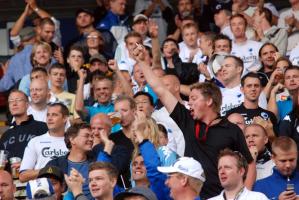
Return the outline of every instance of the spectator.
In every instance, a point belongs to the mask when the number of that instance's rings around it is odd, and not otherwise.
[[[24,27],[26,28],[22,29],[26,20],[26,18],[33,14],[34,12],[37,16],[36,21],[40,22],[42,20],[40,19],[49,18],[54,22],[55,26],[55,30],[54,37],[52,40],[57,46],[61,46],[60,22],[52,16],[46,11],[40,7],[38,7],[35,0],[31,0],[26,2],[26,5],[24,11],[13,26],[10,32],[10,39],[16,47],[18,47],[26,45],[25,41],[24,41],[22,42],[21,40],[26,38],[22,38],[22,31],[25,31],[23,30],[30,27]],[[36,39],[32,37],[33,41]],[[26,41],[27,42],[31,43],[29,42],[31,41]]]
[[[140,199],[153,200],[157,200],[157,198],[155,194],[149,189],[145,187],[133,187],[127,191],[117,194],[114,199],[117,200],[129,200]]]
[[[44,80],[38,79],[36,79],[32,81],[30,85],[30,95],[31,101],[27,110],[27,114],[31,114],[35,120],[39,121],[46,122],[47,112],[47,105],[50,99],[50,91],[48,87],[48,83]]]
[[[225,52],[229,54],[231,51],[232,47],[232,43],[231,39],[227,36],[222,34],[217,34],[219,35],[216,35],[214,39],[213,44],[214,53]]]
[[[296,199],[296,194],[299,194],[299,175],[296,167],[298,156],[297,146],[295,142],[290,138],[285,136],[277,137],[272,144],[272,154],[273,152],[272,158],[276,166],[273,169],[273,174],[266,178],[257,181],[254,186],[253,190],[261,192],[265,194],[268,198],[283,199]]]
[[[231,54],[239,57],[243,60],[244,64],[244,68],[243,72],[244,74],[248,72],[249,71],[256,71],[260,69],[261,67],[258,58],[258,52],[262,44],[258,42],[251,40],[247,39],[247,37],[245,33],[247,25],[247,22],[243,15],[237,14],[238,15],[233,15],[230,20],[230,26],[234,36],[234,40],[232,46],[232,50]]]
[[[185,142],[182,131],[169,115],[167,110],[165,106],[164,106],[159,109],[154,111],[152,115],[152,117],[158,122],[156,123],[161,123],[166,124],[167,128],[168,136],[169,141],[167,146],[173,151],[177,153],[180,157],[184,155],[185,146]],[[177,98],[180,103],[184,105],[188,108],[188,102],[182,100],[180,96],[180,83],[177,77],[173,75],[166,75],[162,77],[162,81],[163,83],[172,94]]]
[[[36,67],[41,67],[46,69],[47,71],[52,63],[55,62],[52,56],[51,46],[47,43],[43,42],[37,42],[33,44],[33,46],[32,51],[30,56],[31,58],[31,63],[33,67],[33,69]],[[23,77],[20,81],[18,86],[17,87],[27,95],[29,96],[30,81],[30,73],[23,76]]]
[[[293,66],[295,67],[290,67],[285,71],[284,76],[284,85],[280,84],[277,84],[271,91],[269,100],[268,105],[268,110],[274,113],[279,120],[281,120],[292,110],[293,106],[293,99],[297,98],[296,96],[298,88],[299,88],[299,70],[297,66]],[[284,88],[287,88],[283,90],[280,90]]]
[[[85,70],[83,69],[78,71],[79,75],[78,87],[77,89],[75,105],[76,110],[81,117],[81,119],[89,121],[95,114],[99,113],[103,113],[107,114],[114,111],[114,105],[111,100],[112,96],[113,88],[113,84],[112,80],[108,78],[103,76],[97,79],[92,88],[93,88],[93,93],[95,101],[96,99],[96,103],[92,106],[84,106],[84,100],[83,102],[84,96],[83,94],[84,90],[84,83],[87,75]]]
[[[77,89],[77,81],[79,78],[79,74],[78,76],[79,71],[83,65],[84,63],[84,53],[82,48],[78,46],[72,46],[69,51],[68,57],[67,58],[67,62],[69,66],[67,69],[66,74],[68,86],[68,91],[72,93],[75,93]]]
[[[233,34],[230,27],[230,17],[232,16],[231,9],[232,8],[226,7],[230,5],[226,4],[216,4],[214,13],[214,17],[215,25],[220,29],[220,33],[229,37],[229,39],[233,40],[234,38]]]
[[[91,57],[98,54],[102,54],[106,57],[109,57],[109,55],[106,55],[106,50],[104,50],[104,42],[102,36],[100,32],[96,30],[94,30],[89,33],[88,34],[86,38],[87,48],[87,52],[84,53],[84,59],[87,63],[89,61]]]
[[[11,114],[14,118],[14,122],[12,124],[11,128],[4,132],[0,140],[0,148],[9,151],[8,159],[12,157],[17,157],[22,158],[27,144],[31,138],[41,135],[47,132],[48,129],[46,124],[42,122],[35,121],[32,116],[27,114],[28,104],[28,97],[22,92],[18,90],[13,90],[8,97],[8,102],[9,110]]]
[[[255,123],[264,122],[260,124],[263,125],[266,130],[267,134],[271,141],[275,136],[275,132],[278,133],[277,120],[274,114],[271,112],[262,108],[258,105],[259,101],[259,97],[262,91],[261,80],[260,82],[259,76],[258,74],[251,72],[242,77],[241,84],[241,90],[244,96],[244,101],[241,105],[230,110],[227,115],[229,115],[232,113],[240,113],[244,118],[246,126],[247,125]],[[267,125],[264,125],[265,122]],[[270,123],[271,125],[268,124]]]
[[[60,156],[48,162],[46,166],[55,166],[61,169],[64,174],[71,175],[71,170],[76,169],[83,176],[85,180],[83,183],[83,194],[89,198],[92,198],[88,185],[88,170],[89,164],[96,159],[91,155],[87,153],[92,150],[93,140],[93,136],[91,132],[90,126],[84,123],[79,124],[75,124],[70,127],[65,134],[65,146],[69,149],[69,153],[65,155]]]
[[[199,40],[198,35],[198,30],[197,26],[193,23],[187,23],[189,24],[185,24],[182,28],[182,34],[183,42],[179,43],[179,48],[180,50],[179,55],[183,63],[184,62],[190,62],[198,64],[202,62],[203,62],[204,58],[202,51],[203,50],[199,48],[198,41]]]
[[[218,174],[221,184],[224,189],[219,195],[209,199],[211,200],[234,199],[252,199],[267,200],[268,198],[263,194],[259,192],[254,192],[247,189],[244,185],[244,181],[246,177],[248,166],[246,159],[238,152],[234,152],[228,149],[225,149],[220,152],[218,162]]]
[[[158,154],[160,160],[161,166],[169,166],[173,164],[176,161],[177,157],[176,153],[171,150],[166,146],[160,146],[159,143],[159,135],[158,131],[159,131],[158,127],[154,120],[150,118],[146,118],[145,114],[141,112],[137,111],[135,117],[135,119],[132,126],[132,132],[133,134],[132,139],[135,146],[134,153],[136,155],[139,151],[137,144],[141,141],[137,141],[142,137],[144,139],[148,139],[154,146]]]
[[[59,101],[64,103],[67,107],[69,111],[70,116],[69,116],[71,121],[73,122],[80,117],[79,116],[76,112],[75,109],[75,94],[70,93],[64,90],[63,86],[66,80],[66,71],[63,65],[56,63],[51,66],[49,70],[49,78],[51,85],[51,86],[50,90],[52,95],[56,97]]]
[[[66,106],[60,103],[56,103],[48,105],[47,116],[47,124],[49,131],[42,135],[34,138],[30,140],[25,150],[23,158],[20,169],[20,181],[25,182],[31,180],[36,179],[39,173],[40,169],[44,167],[49,161],[54,159],[58,157],[66,155],[68,151],[64,141],[65,126],[69,115],[69,112]]]
[[[126,2],[127,4],[126,0],[111,0],[109,9],[106,15],[96,26],[97,29],[101,31],[110,31],[117,42],[118,43],[120,43],[128,32],[127,22],[128,18],[125,14]]]
[[[235,107],[239,106],[243,101],[243,96],[240,89],[241,77],[243,70],[243,62],[240,58],[233,56],[226,56],[222,63],[221,71],[222,75],[221,79],[223,84],[226,88],[221,88],[222,97],[221,114],[222,115],[224,115],[229,111]]]
[[[146,116],[150,118],[154,110],[154,103],[153,98],[149,93],[141,91],[138,91],[134,96],[134,100],[136,104],[137,108],[137,111],[143,112]]]
[[[268,98],[270,95],[270,93],[274,86],[278,84],[278,83],[283,84],[284,80],[284,74],[287,69],[292,66],[292,64],[287,57],[279,57],[275,62],[273,66],[273,71],[270,76],[269,81],[267,80],[268,83],[264,89],[264,92]],[[263,80],[262,78],[262,82],[263,84]]]
[[[271,175],[274,164],[273,160],[271,158],[271,153],[267,147],[268,141],[269,143],[268,137],[266,131],[261,125],[255,124],[251,124],[247,126],[246,125],[244,132],[245,137],[247,145],[250,151],[250,152],[256,163],[257,173],[257,178],[255,179],[259,180],[267,177]]]
[[[89,167],[88,172],[89,188],[91,192],[92,197],[97,200],[104,199],[109,200],[113,200],[113,190],[116,185],[116,182],[118,174],[117,170],[112,164],[104,162],[98,162],[92,163]],[[82,176],[78,171],[73,169],[68,177],[66,175],[66,182],[75,199],[85,200],[89,199],[82,193],[82,187],[84,180]]]
[[[221,92],[217,87],[210,83],[206,83],[196,84],[191,88],[191,92],[189,98],[190,111],[180,104],[177,99],[173,96],[153,73],[148,65],[144,61],[143,53],[144,49],[139,45],[135,50],[136,59],[141,66],[147,80],[160,99],[167,109],[171,116],[181,129],[184,135],[186,145],[185,152],[185,156],[191,156],[202,163],[206,173],[207,181],[204,186],[201,194],[203,198],[208,198],[220,192],[221,188],[217,179],[216,158],[224,146],[228,146],[235,150],[239,150],[244,154],[250,164],[250,168],[246,185],[248,185],[249,189],[255,180],[255,165],[252,161],[252,158],[246,144],[244,136],[240,129],[230,123],[225,119],[219,119],[219,115],[221,102]],[[226,143],[224,137],[235,138],[229,143],[231,144]],[[221,142],[219,143],[216,135],[221,132],[222,138]],[[210,139],[206,140],[207,134]]]
[[[94,19],[93,13],[91,10],[84,8],[79,8],[76,12],[75,16],[76,22],[76,26],[79,33],[79,36],[78,36],[73,39],[65,46],[65,50],[64,55],[66,58],[70,53],[71,47],[74,46],[80,46],[81,49],[86,50],[87,45],[86,40],[87,35],[91,32],[95,30],[94,25],[93,27]]]
[[[157,149],[157,139],[153,139],[153,134],[151,135],[145,132],[151,131],[147,129],[149,128],[149,124],[146,119],[140,120],[139,116],[134,120],[139,122],[138,126],[134,130],[134,141],[138,146],[135,150],[132,161],[132,178],[136,186],[145,187],[149,187],[156,195],[159,200],[170,200],[169,194],[169,190],[164,183],[166,179],[165,175],[158,171],[156,167],[163,165],[163,161],[159,152],[159,149]],[[146,127],[144,132],[141,121],[143,121]],[[136,122],[133,123],[136,124]]]
[[[132,31],[140,34],[141,38],[142,36],[143,45],[150,47],[152,46],[151,43],[151,38],[150,38],[147,36],[149,28],[149,18],[142,14],[139,14],[135,16],[133,20]],[[128,50],[124,41],[122,41],[122,42],[118,44],[115,54],[115,58],[117,61],[124,60],[129,56],[129,54]]]
[[[224,115],[232,109],[239,106],[243,101],[244,103],[244,95],[241,91],[241,84],[242,86],[241,76],[243,68],[243,63],[241,59],[235,56],[226,56],[222,63],[221,71],[222,75],[221,78],[222,82],[225,87],[226,88],[221,88],[222,96],[221,114]],[[267,101],[264,94],[262,92],[261,95],[259,93],[258,98],[258,105],[263,108],[267,106]]]
[[[32,69],[31,58],[31,54],[33,49],[33,45],[27,45],[22,51],[16,54],[10,59],[7,71],[0,81],[0,91],[7,91],[13,86],[24,76],[28,74],[29,74]],[[52,40],[54,36],[55,29],[55,25],[52,20],[48,18],[43,18],[45,19],[42,19],[38,27],[37,35],[38,39],[51,45],[52,52],[53,52],[57,49],[56,45],[52,42]],[[57,54],[59,58],[59,61],[61,57],[62,59],[61,48]],[[22,66],[21,68],[18,66]]]
[[[288,30],[289,34],[298,29],[298,23],[299,15],[298,8],[299,2],[294,0],[289,0],[289,2],[291,5],[291,7],[287,9],[280,13],[278,21],[278,27],[285,28]]]
[[[64,175],[60,168],[53,166],[46,166],[39,171],[38,178],[48,178],[53,186],[54,192],[55,192],[56,200],[62,200],[63,198],[63,194],[61,193],[64,193],[66,185],[64,179]]]
[[[128,51],[128,55],[121,60],[117,60],[118,64],[120,70],[127,70],[130,74],[131,75],[133,71],[134,66],[136,63],[136,62],[133,57],[133,50],[135,46],[136,43],[141,44],[142,44],[142,37],[139,33],[135,32],[130,32],[125,36],[124,40],[125,42],[125,47],[126,47]]]
[[[115,145],[113,141],[109,139],[111,135],[111,131],[112,125],[111,119],[106,114],[100,113],[93,116],[90,123],[91,127],[92,133],[94,137],[94,142],[93,152],[98,155],[97,157],[97,161],[101,161],[110,162],[118,169],[119,173],[118,185],[122,185],[125,188],[131,184],[128,184],[130,177],[130,166],[131,155],[126,147],[121,145]],[[125,182],[121,181],[124,180]]]
[[[0,199],[3,200],[15,200],[14,195],[16,188],[13,182],[13,179],[10,173],[2,169],[1,171],[0,169]]]
[[[167,179],[165,183],[170,189],[170,196],[175,200],[183,199],[190,200],[199,199],[199,196],[201,196],[201,192],[203,185],[206,180],[205,172],[204,172],[203,168],[199,162],[190,157],[180,157],[172,166],[166,167],[158,167],[158,171],[167,174]]]
[[[276,27],[276,26],[271,24],[272,16],[272,15],[271,11],[266,8],[262,9],[264,10],[259,11],[255,11],[253,18],[253,25],[260,40],[262,43],[268,42],[272,43],[276,46],[279,51],[280,55],[285,55],[286,53],[288,42],[288,33],[285,29]]]
[[[270,91],[277,82],[273,82],[277,80],[278,76],[281,76],[281,72],[283,71],[277,70],[274,68],[276,60],[281,56],[279,55],[277,47],[271,43],[264,43],[260,49],[259,52],[259,57],[262,64],[262,68],[257,72],[261,75],[261,82],[263,87],[265,87],[264,90],[263,90],[267,97],[268,99]]]
[[[134,100],[130,97],[123,95],[119,95],[116,99],[114,103],[114,108],[116,112],[120,113],[121,117],[120,116],[121,121],[120,122],[122,129],[117,132],[113,134],[108,137],[117,145],[122,145],[126,147],[129,151],[129,154],[132,155],[134,148],[133,144],[131,140],[132,134],[132,125],[135,118],[136,106],[136,104]]]

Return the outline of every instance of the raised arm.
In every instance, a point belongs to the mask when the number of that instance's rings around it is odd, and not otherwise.
[[[27,4],[25,8],[25,9],[21,15],[15,23],[12,28],[10,32],[10,36],[13,37],[18,36],[20,32],[24,25],[26,18],[32,14],[32,9],[31,9],[29,4]]]
[[[161,54],[159,41],[158,36],[158,25],[154,22],[156,21],[150,20],[149,23],[149,34],[151,38],[152,47],[153,63],[152,65],[155,67],[161,67],[162,69],[161,60]]]
[[[166,88],[162,82],[152,71],[150,66],[144,61],[145,56],[145,49],[142,45],[138,44],[137,43],[136,47],[133,52],[135,59],[141,67],[147,82],[158,96],[161,101],[166,108],[169,113],[172,113],[178,101],[174,95]]]
[[[42,9],[37,6],[36,1],[37,0],[27,0],[27,2],[30,6],[31,8],[39,17],[44,18],[50,18],[51,16],[49,13]]]
[[[84,90],[84,84],[86,76],[86,71],[82,69],[78,71],[79,79],[77,83],[77,88],[75,102],[75,109],[82,119],[85,119],[88,114],[88,111],[85,109],[84,104],[84,94],[83,96]]]
[[[118,65],[116,61],[117,60],[109,60],[108,63],[109,68],[114,71],[117,76],[117,77],[121,83],[122,87],[122,92],[131,97],[133,97],[133,92],[132,88],[130,84],[126,79],[120,70],[119,71]]]

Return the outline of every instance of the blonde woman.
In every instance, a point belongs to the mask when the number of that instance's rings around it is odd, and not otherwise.
[[[159,156],[161,166],[169,166],[173,164],[176,160],[178,156],[177,155],[176,153],[171,150],[166,146],[161,146],[159,143],[159,129],[154,119],[150,118],[146,118],[145,114],[142,112],[137,111],[136,113],[135,120],[133,123],[133,127],[132,129],[133,133],[132,138],[134,145],[134,150],[133,157],[136,157],[139,153],[139,145],[142,141],[140,140],[147,140],[153,144]]]

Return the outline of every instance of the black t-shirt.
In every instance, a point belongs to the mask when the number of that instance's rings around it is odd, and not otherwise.
[[[116,145],[123,146],[126,148],[129,155],[129,157],[131,161],[133,151],[134,151],[134,146],[131,140],[125,136],[125,135],[122,130],[119,131],[114,133],[110,135],[109,134],[109,139],[111,139],[115,144]],[[126,187],[131,187],[131,183],[130,178],[131,180],[130,169],[130,165],[128,164],[126,169],[124,171],[122,175],[123,175],[123,177]],[[118,179],[118,185],[122,186],[123,185],[122,180]],[[130,161],[128,162],[129,164],[130,162]]]
[[[299,149],[299,120],[294,111],[294,109],[292,112],[285,116],[283,120],[281,122],[280,120],[279,129],[279,136],[287,136],[293,139],[297,144],[298,151]],[[299,160],[298,158],[298,162],[299,164]]]
[[[23,157],[24,152],[27,145],[30,140],[31,139],[36,136],[39,136],[47,132],[48,130],[46,123],[38,121],[35,121],[32,116],[30,114],[28,120],[23,122],[19,125],[17,125],[14,123],[12,124],[12,128],[8,129],[2,136],[0,140],[0,147],[1,151],[3,149],[8,151],[9,152],[8,159],[12,157],[18,157],[22,159]]]
[[[243,134],[239,127],[231,123],[226,119],[221,119],[221,121],[214,125],[210,126],[206,134],[206,142],[199,142],[195,135],[195,122],[189,112],[184,106],[179,103],[178,102],[174,110],[170,115],[173,119],[178,125],[182,131],[185,139],[185,156],[192,157],[197,160],[201,163],[205,172],[206,177],[206,181],[204,185],[200,194],[201,198],[204,199],[210,198],[219,194],[223,190],[219,181],[217,168],[218,160],[218,156],[220,151],[226,148],[230,148],[232,150],[241,152],[250,164],[253,160],[249,151]]]
[[[233,113],[237,113],[241,114],[244,118],[246,126],[253,123],[253,118],[259,116],[265,120],[266,120],[270,119],[273,125],[274,132],[277,134],[278,134],[278,129],[276,116],[270,111],[264,109],[260,107],[259,107],[255,109],[248,109],[244,106],[243,102],[241,105],[237,107],[230,110],[227,114],[227,116],[228,116]]]

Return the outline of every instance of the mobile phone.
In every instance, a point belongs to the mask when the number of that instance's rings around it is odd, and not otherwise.
[[[286,191],[294,191],[295,187],[294,188],[294,184],[288,183],[287,186]]]

